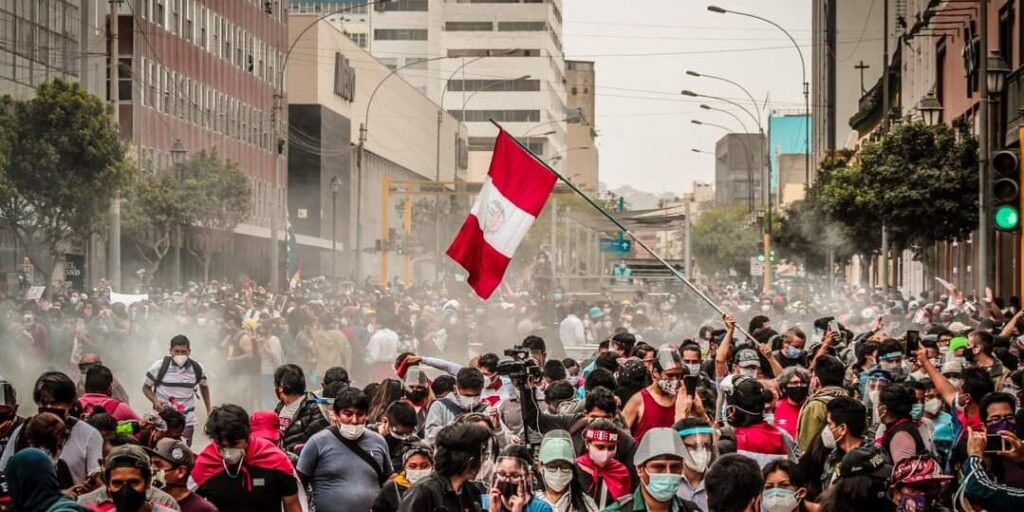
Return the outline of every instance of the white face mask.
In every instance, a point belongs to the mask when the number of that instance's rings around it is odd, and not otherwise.
[[[823,429],[821,433],[821,438],[823,446],[833,451],[837,446],[837,441],[834,435],[827,425]]]
[[[740,374],[749,377],[757,379],[758,373],[758,368],[740,368]]]
[[[411,483],[415,484],[415,483],[429,475],[433,471],[430,469],[420,469],[418,470],[406,470],[406,479]]]
[[[182,367],[188,362],[189,356],[187,355],[175,355],[171,357],[173,361],[177,366]]]
[[[344,424],[338,424],[339,433],[345,438],[351,440],[355,440],[361,437],[365,431],[365,424],[354,425]]]
[[[464,396],[456,393],[456,398],[464,410],[470,411],[476,408],[480,404],[481,398],[480,396]]]
[[[573,478],[573,474],[571,469],[549,469],[545,467],[542,471],[543,478],[546,485],[549,489],[557,493],[564,491],[569,485]]]
[[[696,376],[700,374],[700,363],[686,363],[685,366],[691,376]]]
[[[925,401],[924,405],[924,409],[927,414],[935,415],[939,413],[942,407],[942,403],[941,399],[937,398],[932,398]]]
[[[711,454],[706,448],[698,448],[700,449],[693,450],[689,452],[692,459],[692,463],[684,458],[684,464],[692,470],[703,474],[707,469]]]
[[[762,493],[761,500],[762,510],[766,512],[790,512],[796,509],[799,504],[795,491],[783,488],[773,488]]]
[[[593,463],[598,467],[603,467],[607,464],[611,457],[614,451],[608,450],[601,450],[591,447],[588,449],[588,453]]]

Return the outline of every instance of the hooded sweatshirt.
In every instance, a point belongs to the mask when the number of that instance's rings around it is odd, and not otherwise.
[[[17,511],[22,512],[85,512],[89,510],[61,495],[53,462],[43,451],[33,448],[28,448],[20,451],[11,458],[6,468],[6,474],[10,492]]]

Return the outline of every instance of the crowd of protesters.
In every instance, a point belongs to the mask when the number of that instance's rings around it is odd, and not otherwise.
[[[1024,314],[1018,301],[966,296],[951,285],[915,298],[850,287],[826,293],[808,286],[765,295],[738,285],[704,287],[727,314],[721,315],[686,294],[568,294],[556,288],[533,294],[504,288],[487,303],[445,286],[370,286],[317,279],[275,295],[252,283],[196,285],[175,294],[152,293],[115,302],[102,290],[0,301],[0,511],[409,511],[571,512],[622,511],[789,512],[1019,510],[1024,501],[1024,415],[1021,411]]]

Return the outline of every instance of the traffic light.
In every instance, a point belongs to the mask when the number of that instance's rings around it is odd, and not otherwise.
[[[776,260],[776,253],[774,249],[771,249],[769,252],[769,258],[771,263],[774,263]]]
[[[996,153],[993,157],[991,162],[994,182],[992,192],[993,223],[996,229],[1000,231],[1010,232],[1019,230],[1021,225],[1020,197],[1021,193],[1021,177],[1019,159],[1015,152],[1003,150]]]
[[[763,241],[759,241],[757,244],[756,260],[760,263],[764,263],[765,257],[764,245]]]

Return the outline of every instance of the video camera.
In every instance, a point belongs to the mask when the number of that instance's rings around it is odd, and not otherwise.
[[[503,354],[512,360],[503,360],[498,363],[497,371],[499,375],[507,376],[516,384],[525,384],[527,378],[534,379],[539,379],[543,376],[542,371],[535,360],[530,357],[529,349],[518,345],[508,349],[504,350]]]

